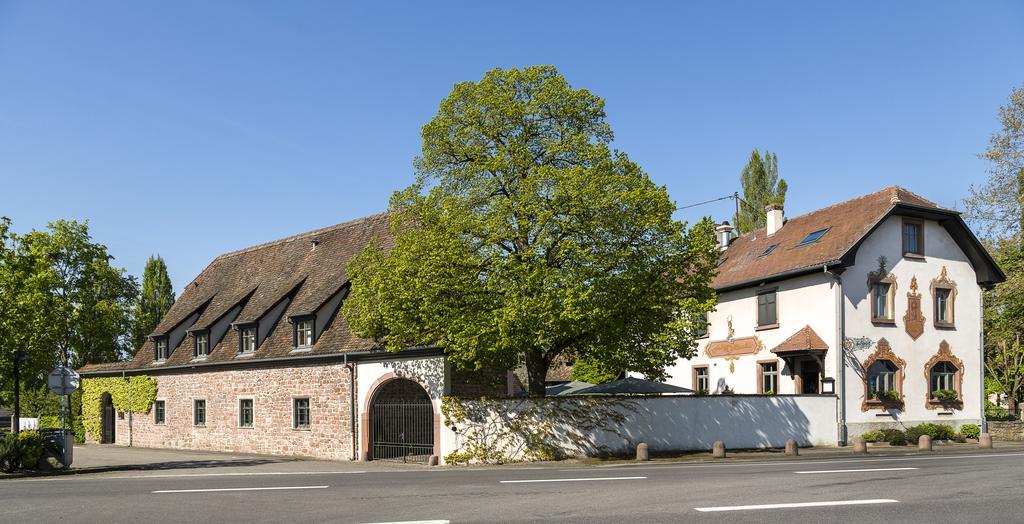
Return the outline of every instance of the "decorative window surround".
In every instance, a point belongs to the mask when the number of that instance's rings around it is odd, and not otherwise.
[[[905,398],[903,392],[903,386],[905,374],[906,361],[898,357],[893,351],[889,343],[885,338],[880,338],[876,345],[877,350],[865,360],[862,365],[864,372],[864,399],[862,403],[862,411],[893,409],[903,410]],[[868,371],[873,363],[884,360],[892,363],[896,368],[894,389],[899,395],[899,400],[880,400],[869,398],[870,390]]]
[[[879,266],[877,270],[868,274],[867,284],[868,294],[868,299],[871,310],[871,320],[874,325],[895,325],[895,294],[897,287],[896,276],[886,270],[887,259],[883,256],[878,259]],[[882,312],[876,303],[876,285],[887,285],[885,300],[885,311]]]
[[[957,283],[948,277],[946,266],[942,266],[940,276],[931,280],[930,289],[933,301],[933,306],[934,324],[936,328],[945,329],[950,329],[955,328],[955,303],[957,292]],[[940,311],[940,294],[946,294],[944,311]]]
[[[961,360],[952,354],[950,346],[947,341],[944,340],[940,343],[938,352],[926,363],[924,372],[927,388],[926,408],[930,410],[941,410],[962,409],[963,403],[962,383],[964,371],[963,364]],[[956,400],[940,400],[936,398],[932,398],[932,369],[941,362],[948,362],[957,369],[953,378],[955,390],[957,394]]]

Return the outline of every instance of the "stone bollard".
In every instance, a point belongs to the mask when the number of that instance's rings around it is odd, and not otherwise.
[[[918,444],[919,446],[919,451],[932,451],[932,444],[931,437],[926,434],[919,436]]]
[[[788,439],[785,444],[785,455],[790,455],[795,456],[799,454],[797,442],[795,439]]]
[[[979,435],[979,448],[986,448],[990,449],[993,448],[993,442],[990,434],[986,432]]]
[[[439,457],[436,455],[430,455],[428,459],[428,466],[437,466],[439,462]]]
[[[852,442],[853,446],[853,453],[867,453],[867,443],[864,438],[860,437],[855,437]]]
[[[716,441],[713,445],[712,454],[714,458],[726,458],[726,449],[725,445],[723,441]]]
[[[639,443],[636,448],[636,461],[649,461],[649,449],[647,443]]]

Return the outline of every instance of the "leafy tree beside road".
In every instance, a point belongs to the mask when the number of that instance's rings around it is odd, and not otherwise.
[[[609,147],[614,135],[606,120],[603,100],[584,89],[574,89],[554,67],[541,66],[489,71],[479,82],[458,83],[430,122],[422,128],[423,147],[414,184],[391,198],[393,245],[372,244],[351,263],[352,295],[344,302],[344,314],[356,334],[384,341],[392,351],[419,344],[440,344],[454,364],[468,372],[526,366],[530,395],[544,396],[544,377],[555,357],[601,361],[608,368],[634,371],[661,378],[667,365],[692,353],[695,330],[716,299],[709,285],[718,255],[711,221],[706,219],[690,227],[672,218],[675,207],[664,187],[658,187],[626,154]]]
[[[1012,90],[1008,102],[999,112],[1002,129],[991,137],[988,149],[980,156],[989,162],[989,177],[984,185],[972,187],[970,197],[965,201],[967,218],[980,229],[988,248],[1007,276],[1007,281],[984,293],[985,365],[987,389],[1006,399],[1011,413],[1018,416],[1018,403],[1024,396],[1024,349],[1020,336],[1024,329],[1024,229],[1024,126],[1024,86]]]
[[[10,403],[13,387],[11,383],[14,352],[23,347],[30,357],[22,366],[22,384],[25,389],[37,388],[45,383],[45,375],[59,362],[75,367],[87,362],[95,363],[116,361],[130,354],[131,313],[138,291],[134,278],[110,264],[112,258],[104,246],[93,241],[86,223],[60,220],[52,223],[44,230],[18,235],[11,230],[9,220],[0,221],[0,404]]]

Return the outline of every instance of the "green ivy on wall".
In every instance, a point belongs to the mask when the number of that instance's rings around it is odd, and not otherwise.
[[[95,440],[100,440],[102,428],[102,397],[104,393],[109,393],[114,407],[117,411],[136,413],[148,413],[156,399],[157,393],[157,383],[154,378],[144,375],[137,375],[126,378],[118,377],[108,377],[86,378],[82,380],[82,419],[87,433]]]

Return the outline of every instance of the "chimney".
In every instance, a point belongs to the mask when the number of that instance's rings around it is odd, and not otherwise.
[[[728,247],[731,235],[735,228],[728,223],[728,220],[719,225],[714,229],[719,238],[720,246],[720,251],[725,251]]]
[[[769,204],[766,208],[766,230],[767,236],[772,236],[783,227],[785,220],[783,206],[780,204]]]

